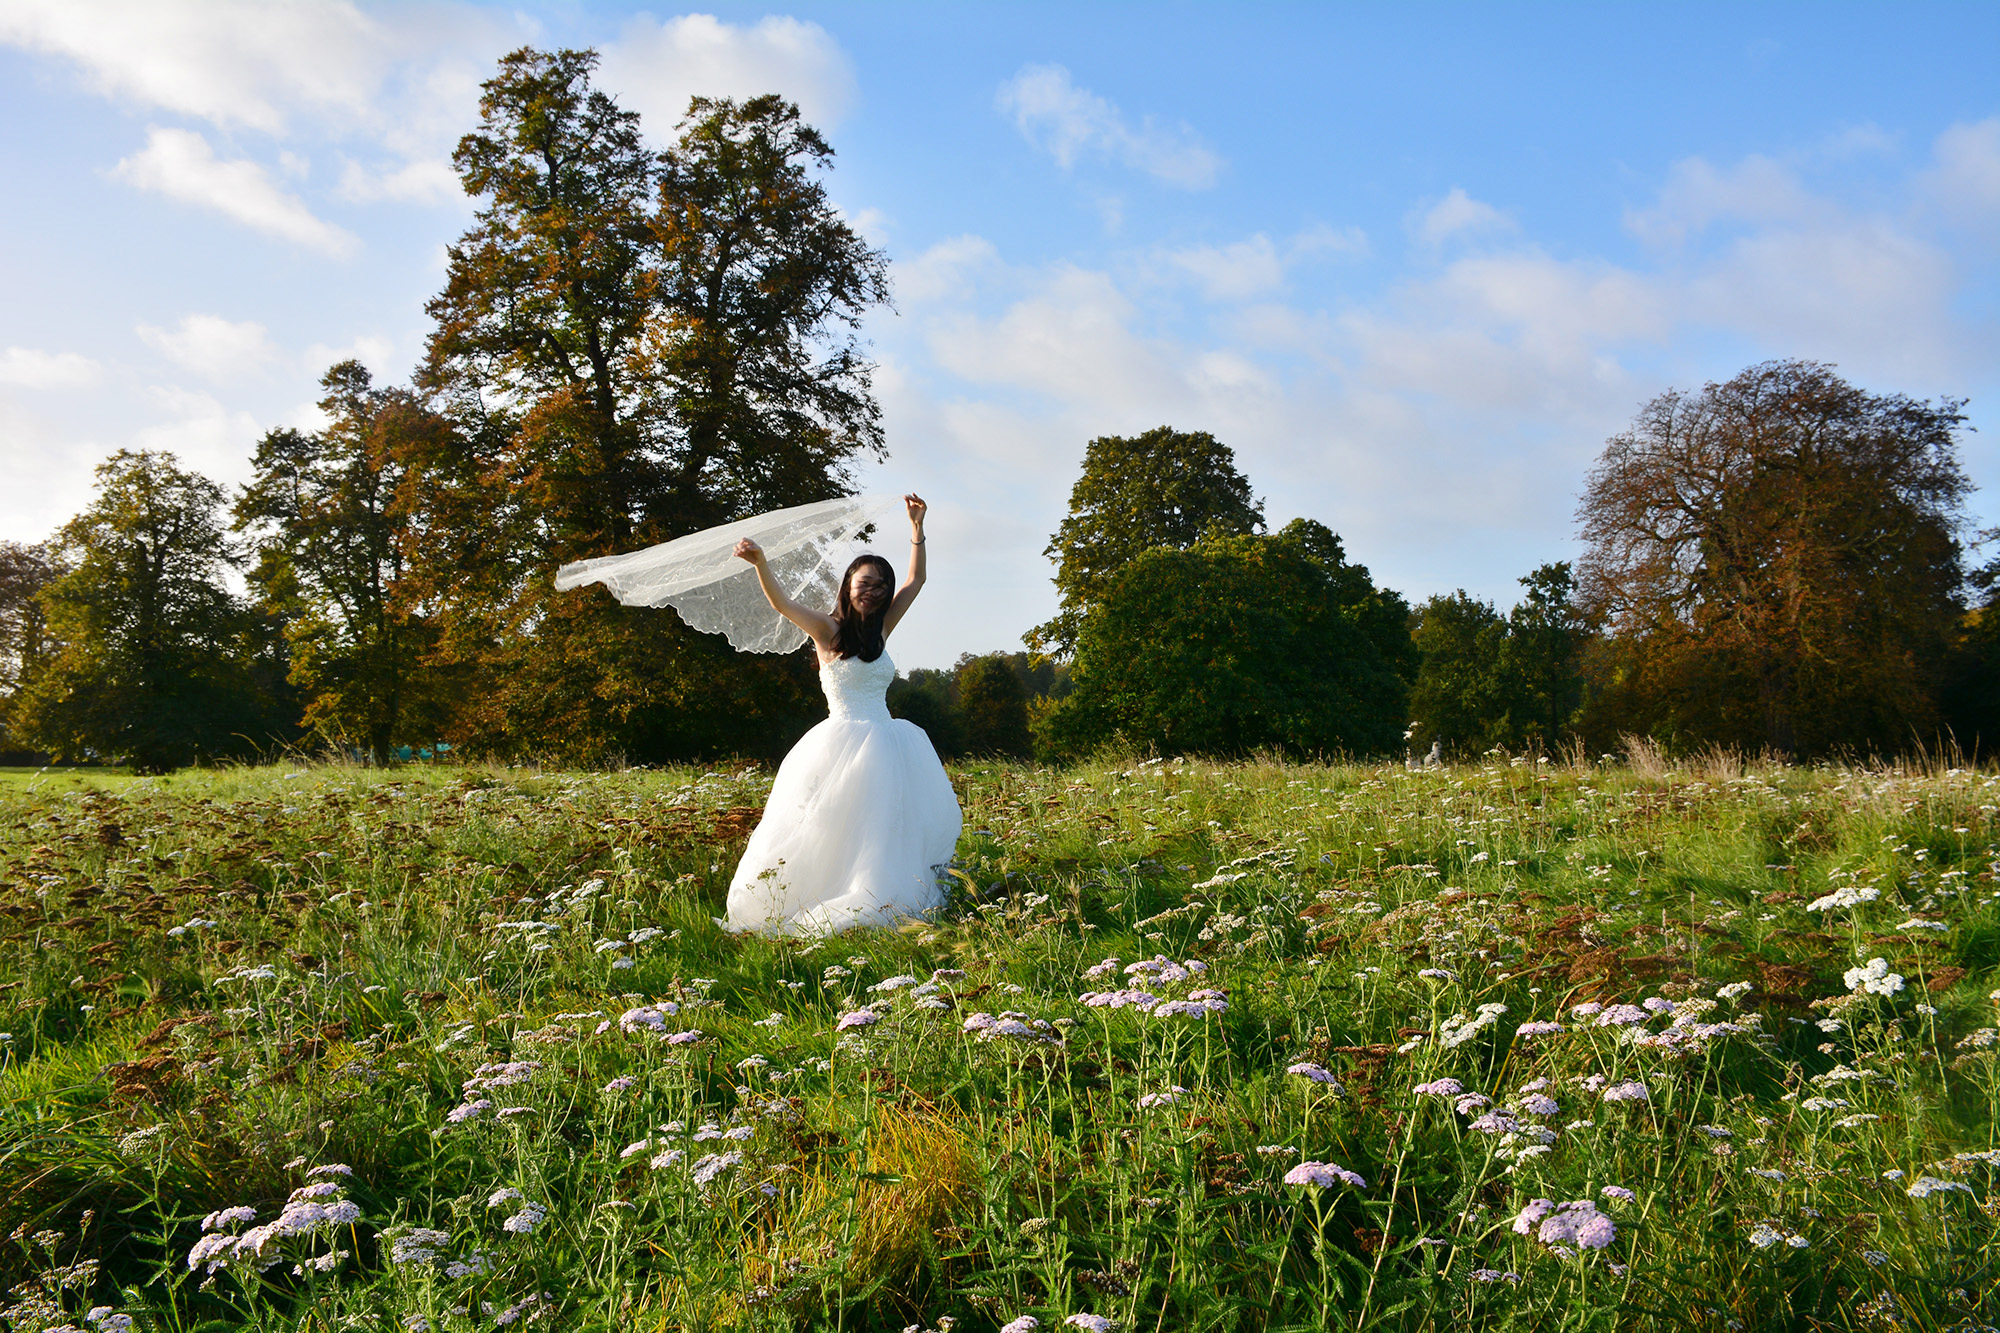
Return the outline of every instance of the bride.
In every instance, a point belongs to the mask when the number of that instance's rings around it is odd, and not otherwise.
[[[777,581],[756,541],[738,541],[734,554],[754,566],[759,585],[774,610],[811,638],[830,715],[801,738],[780,765],[764,813],[729,887],[726,924],[730,929],[790,934],[821,934],[854,926],[883,925],[931,911],[942,904],[938,867],[951,859],[962,825],[955,794],[927,736],[918,726],[887,713],[885,695],[897,672],[884,645],[925,582],[924,500],[913,494],[903,497],[912,528],[909,573],[898,590],[888,560],[866,553],[848,565],[831,613],[800,605]]]

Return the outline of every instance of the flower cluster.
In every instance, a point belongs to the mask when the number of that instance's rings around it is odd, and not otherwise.
[[[1338,1165],[1320,1161],[1302,1161],[1288,1171],[1283,1178],[1285,1184],[1295,1186],[1309,1186],[1317,1188],[1328,1188],[1343,1184],[1356,1188],[1365,1188],[1366,1182],[1362,1176]]]
[[[238,1234],[232,1228],[255,1220],[256,1210],[244,1205],[211,1212],[203,1221],[204,1234],[189,1251],[187,1265],[190,1270],[205,1267],[211,1275],[226,1266],[261,1271],[281,1262],[282,1241],[297,1238],[331,1237],[338,1227],[354,1225],[362,1216],[359,1206],[343,1197],[346,1188],[335,1180],[320,1180],[294,1190],[276,1219]],[[333,1248],[325,1254],[301,1260],[294,1265],[294,1273],[331,1272],[350,1252]],[[348,1175],[351,1170],[340,1163],[314,1169],[309,1175]]]
[[[1440,1029],[1440,1040],[1446,1048],[1455,1048],[1469,1041],[1481,1031],[1495,1024],[1507,1011],[1506,1005],[1495,1002],[1480,1005],[1476,1015],[1469,1017],[1462,1013],[1458,1013],[1445,1020]]]
[[[1877,957],[1869,960],[1864,966],[1848,969],[1843,975],[1848,991],[1890,996],[1904,989],[1905,979],[1900,975],[1889,971],[1889,966],[1885,958]]]
[[[1050,1023],[1020,1012],[1005,1011],[997,1016],[983,1012],[971,1014],[963,1021],[962,1031],[975,1036],[977,1040],[984,1042],[1006,1039],[1061,1046],[1065,1043]]]
[[[1600,1250],[1608,1247],[1616,1237],[1616,1228],[1610,1217],[1600,1212],[1593,1201],[1583,1200],[1555,1203],[1547,1199],[1537,1198],[1530,1201],[1513,1220],[1512,1228],[1517,1234],[1530,1235],[1546,1246],[1573,1245],[1580,1249]]]

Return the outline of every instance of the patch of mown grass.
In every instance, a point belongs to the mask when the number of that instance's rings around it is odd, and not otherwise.
[[[10,1274],[70,1311],[108,1302],[149,1326],[473,1328],[532,1319],[567,1328],[989,1328],[1083,1314],[1146,1328],[1593,1328],[1961,1326],[1994,1319],[1995,968],[1999,961],[1993,774],[1723,764],[1683,770],[1564,767],[1501,758],[1453,769],[1154,763],[1050,771],[989,762],[956,771],[968,828],[939,920],[813,942],[728,936],[713,921],[769,777],[755,768],[588,774],[283,766],[0,793],[1,1228],[18,1233]],[[1605,1219],[1589,1246],[1551,1244],[1536,1198]],[[1331,1162],[1365,1183],[1286,1184],[1302,1161]],[[1843,975],[1874,957],[1902,983],[1850,990]]]

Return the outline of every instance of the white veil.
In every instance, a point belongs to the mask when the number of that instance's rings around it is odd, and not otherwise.
[[[865,529],[902,506],[900,496],[867,493],[767,513],[694,533],[640,551],[565,564],[558,570],[554,586],[561,591],[600,581],[621,603],[640,606],[671,606],[696,630],[723,633],[738,650],[772,653],[789,651],[806,643],[805,633],[779,615],[764,596],[752,565],[733,556],[736,543],[746,537],[758,542],[778,583],[803,605],[832,611],[846,565],[865,548]]]

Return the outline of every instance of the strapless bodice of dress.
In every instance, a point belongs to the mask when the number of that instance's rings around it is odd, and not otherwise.
[[[896,666],[885,651],[871,663],[856,657],[834,659],[820,668],[820,680],[828,705],[830,718],[838,720],[888,721],[890,717],[886,705],[886,690],[896,677]]]

